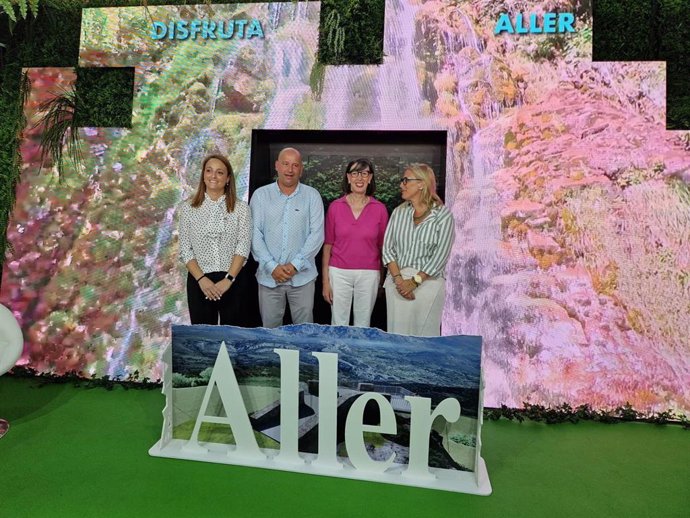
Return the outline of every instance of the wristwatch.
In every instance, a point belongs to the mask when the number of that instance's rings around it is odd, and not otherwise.
[[[225,278],[226,279],[230,280],[231,283],[233,283],[235,279],[235,276],[231,275],[228,271],[228,273],[226,273]]]
[[[423,280],[422,278],[419,274],[415,274],[412,278],[413,282],[418,286],[422,284]]]

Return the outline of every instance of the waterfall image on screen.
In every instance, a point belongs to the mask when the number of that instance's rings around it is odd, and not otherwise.
[[[77,372],[90,376],[161,378],[161,348],[170,341],[170,324],[189,324],[184,283],[185,269],[178,257],[176,209],[197,188],[202,157],[213,151],[227,155],[238,177],[238,195],[248,199],[252,130],[447,131],[445,201],[455,217],[456,237],[447,270],[442,334],[482,335],[486,406],[563,403],[608,408],[629,403],[640,411],[690,411],[690,154],[689,133],[666,131],[664,63],[592,63],[591,54],[592,21],[578,20],[576,32],[557,38],[547,35],[494,35],[495,13],[474,8],[472,2],[389,0],[386,5],[383,64],[321,67],[317,62],[320,3],[302,2],[83,9],[79,66],[134,67],[132,128],[81,128],[82,161],[78,167],[69,164],[61,182],[49,168],[40,170],[39,127],[26,132],[22,148],[24,170],[7,236],[14,247],[5,261],[0,299],[20,320],[26,341],[22,362],[41,372]],[[167,26],[179,22],[244,20],[260,22],[263,36],[223,38],[152,38],[152,20]],[[75,82],[73,69],[28,69],[33,86],[25,114],[35,122],[39,104]]]

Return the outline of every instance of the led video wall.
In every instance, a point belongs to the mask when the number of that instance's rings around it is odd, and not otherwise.
[[[577,19],[574,33],[562,35],[493,34],[498,13],[475,2],[392,0],[387,3],[383,65],[315,67],[320,5],[316,2],[84,9],[79,66],[135,67],[132,128],[84,128],[81,133],[83,161],[77,169],[71,165],[61,182],[49,168],[40,170],[39,127],[28,131],[22,149],[24,170],[8,235],[13,248],[5,262],[0,299],[19,318],[26,340],[23,363],[42,372],[161,378],[161,348],[170,341],[170,324],[188,323],[183,266],[177,256],[176,207],[196,189],[202,156],[213,150],[227,155],[237,173],[240,196],[249,197],[252,130],[446,131],[445,200],[455,217],[456,238],[448,268],[443,333],[483,336],[486,406],[521,406],[523,402],[551,405],[588,403],[600,409],[629,403],[641,411],[690,410],[690,134],[664,130],[665,86],[663,63],[592,63],[590,23]],[[75,81],[72,69],[29,69],[33,89],[25,112],[35,121],[39,103]],[[305,153],[306,177],[329,171],[340,182],[342,151],[321,152],[317,158]],[[557,7],[568,11],[576,2],[559,1]],[[383,192],[394,192],[397,185],[381,185]],[[405,166],[389,159],[386,168]]]

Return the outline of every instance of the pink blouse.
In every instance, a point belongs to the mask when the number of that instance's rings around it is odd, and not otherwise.
[[[360,214],[359,218],[355,219],[351,208],[344,196],[331,203],[327,211],[325,227],[325,239],[324,243],[332,245],[329,265],[337,268],[348,269],[357,269],[378,270],[382,268],[381,257],[384,236],[388,220],[388,215],[385,205],[372,197]]]

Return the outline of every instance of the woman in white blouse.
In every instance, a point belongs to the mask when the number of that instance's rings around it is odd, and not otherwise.
[[[192,324],[210,324],[239,325],[240,302],[231,289],[236,278],[247,259],[251,246],[252,224],[249,206],[244,201],[237,199],[235,181],[231,165],[226,158],[220,155],[210,155],[203,161],[201,178],[195,195],[180,206],[180,257],[188,269],[187,288],[188,302]]]
[[[405,171],[400,181],[403,203],[393,211],[384,238],[382,257],[389,273],[385,283],[387,306],[387,330],[392,333],[421,336],[439,336],[445,293],[445,270],[454,238],[454,222],[451,214],[437,194],[434,171],[427,164],[412,164]]]

